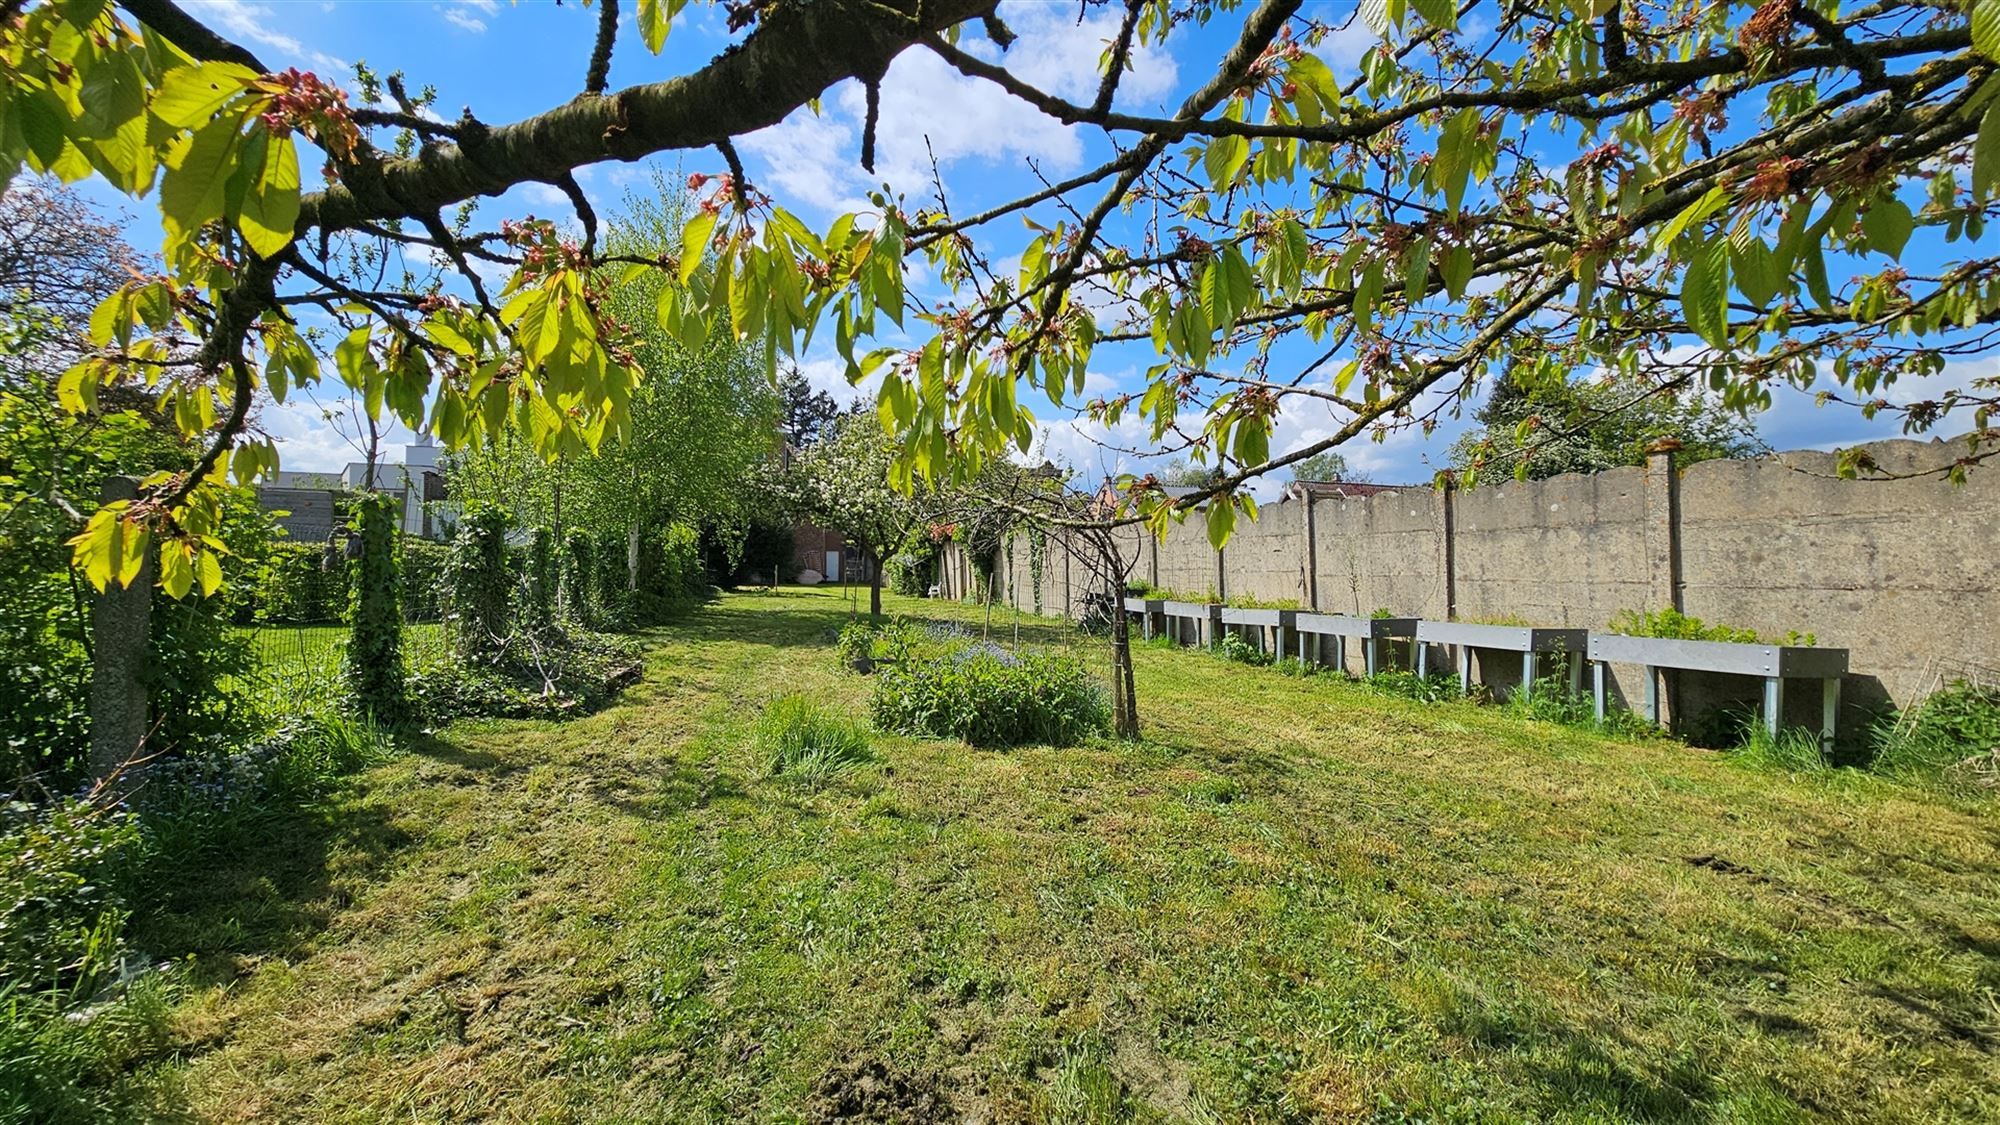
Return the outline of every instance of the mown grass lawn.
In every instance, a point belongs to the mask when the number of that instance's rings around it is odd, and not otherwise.
[[[1191,653],[1141,649],[1138,680],[1148,742],[1003,752],[879,737],[881,762],[815,793],[764,775],[748,735],[763,704],[802,691],[863,715],[869,681],[836,668],[829,643],[849,604],[833,591],[728,596],[652,637],[647,679],[610,710],[572,724],[466,723],[369,774],[323,820],[189,888],[176,915],[141,921],[139,941],[202,951],[174,1026],[185,1057],[162,1074],[162,1097],[202,1118],[253,1120],[1580,1121],[2000,1121],[2000,816],[1866,776],[1785,777],[1663,741],[1630,745],[1465,705],[1424,706],[1323,679],[1300,681]],[[975,610],[896,599],[895,610],[977,619]]]

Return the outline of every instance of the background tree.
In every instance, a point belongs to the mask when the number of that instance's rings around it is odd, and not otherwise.
[[[780,409],[780,434],[788,449],[798,450],[814,443],[842,412],[838,404],[827,391],[815,389],[794,364],[787,367],[779,376],[777,391]]]
[[[1369,479],[1367,474],[1356,472],[1350,468],[1345,456],[1335,451],[1329,450],[1295,462],[1292,466],[1292,479],[1303,482],[1364,482]]]
[[[505,425],[493,443],[452,459],[450,481],[456,497],[506,504],[524,526],[589,530],[600,550],[610,543],[625,543],[629,589],[638,589],[642,538],[648,528],[744,522],[750,479],[772,448],[780,401],[754,351],[721,334],[692,349],[656,331],[631,338],[624,361],[641,376],[627,409],[628,423],[594,452],[545,459],[519,425]],[[607,253],[623,259],[652,259],[679,248],[686,194],[656,175],[649,190],[628,195],[622,212],[607,223],[604,235]],[[667,278],[648,270],[619,282],[607,266],[599,314],[613,324],[651,321]]]
[[[877,618],[881,615],[882,563],[926,530],[937,511],[935,493],[921,485],[906,494],[889,483],[896,453],[874,418],[850,413],[839,418],[818,442],[804,450],[777,479],[791,510],[797,515],[845,535],[861,549],[870,571],[870,613]]]
[[[1167,463],[1157,474],[1160,483],[1168,486],[1205,488],[1215,485],[1223,478],[1224,474],[1220,467],[1192,464],[1180,458]]]
[[[1475,416],[1480,426],[1462,436],[1452,447],[1450,462],[1462,472],[1536,479],[1572,472],[1596,472],[1616,466],[1644,464],[1647,447],[1665,438],[1680,442],[1677,459],[1684,464],[1715,458],[1754,456],[1768,450],[1748,418],[1726,409],[1700,391],[1651,390],[1637,395],[1613,383],[1557,380],[1530,389],[1511,382],[1498,383]]]

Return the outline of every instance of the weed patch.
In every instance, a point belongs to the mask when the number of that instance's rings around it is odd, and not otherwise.
[[[759,718],[755,732],[755,743],[769,776],[785,778],[808,788],[817,789],[875,759],[865,725],[827,710],[801,695],[783,697],[767,707]]]

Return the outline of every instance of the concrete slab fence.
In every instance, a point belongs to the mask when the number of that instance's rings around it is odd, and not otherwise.
[[[1289,499],[1268,505],[1219,552],[1209,547],[1199,517],[1173,528],[1162,542],[1132,531],[1125,554],[1131,576],[1178,593],[1294,602],[1302,611],[1367,617],[1383,609],[1400,618],[1602,631],[1621,610],[1673,609],[1780,639],[1794,632],[1852,654],[1842,686],[1843,731],[1860,729],[1851,719],[1891,701],[1907,705],[1957,670],[2000,663],[2000,468],[1976,467],[1963,487],[1939,479],[1842,480],[1833,454],[1805,451],[1679,466],[1674,451],[1661,449],[1642,466],[1453,490],[1419,486],[1354,497]],[[1007,604],[1075,617],[1095,578],[1055,533],[1048,536],[1038,574],[1025,533],[1008,542],[995,575],[996,596]],[[1661,704],[1667,719],[1762,701],[1756,682],[1690,672],[1673,676]],[[1962,440],[1872,442],[1867,451],[1884,472],[1898,477],[1943,468],[1967,451]],[[1520,652],[1482,650],[1478,677],[1504,690],[1522,674]],[[1613,698],[1632,706],[1643,692],[1639,667],[1614,664],[1607,671]],[[944,596],[968,596],[971,570],[955,555],[946,559]],[[1786,699],[1788,723],[1817,728],[1821,700]],[[1438,650],[1433,668],[1453,668],[1457,653]]]

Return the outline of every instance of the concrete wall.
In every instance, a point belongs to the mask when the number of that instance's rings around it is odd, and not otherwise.
[[[1133,538],[1130,576],[1191,596],[1251,597],[1364,616],[1383,608],[1403,616],[1603,629],[1619,611],[1675,607],[1707,621],[1743,626],[1777,638],[1794,631],[1851,651],[1844,726],[1885,702],[1910,703],[1956,669],[2000,664],[2000,471],[1976,468],[1964,487],[1937,479],[1838,480],[1833,455],[1804,452],[1676,467],[1671,453],[1656,453],[1645,466],[1451,492],[1422,488],[1267,505],[1255,523],[1243,523],[1218,557],[1198,513],[1159,540]],[[1875,442],[1868,450],[1881,469],[1894,476],[1947,466],[1966,449],[1962,440]],[[1075,614],[1094,579],[1050,536],[1043,579],[1044,611]],[[1668,705],[1688,713],[1753,698],[1754,682],[1685,675],[1669,690]],[[1016,536],[1003,563],[1002,599],[1031,610],[1027,538]],[[1641,693],[1637,670],[1613,667],[1611,688],[1623,698]],[[1796,722],[1812,722],[1817,693],[1797,690],[1789,707]],[[1482,669],[1503,686],[1514,673],[1512,661],[1497,659]]]

